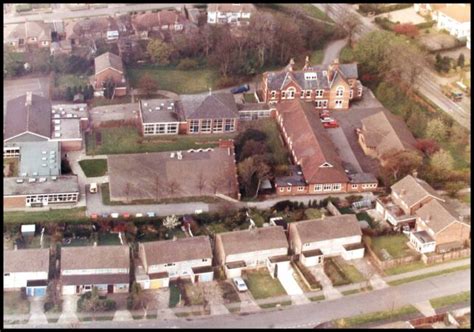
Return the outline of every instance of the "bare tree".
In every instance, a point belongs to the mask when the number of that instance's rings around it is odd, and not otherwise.
[[[206,185],[206,180],[202,171],[200,171],[197,176],[197,180],[196,185],[199,190],[200,196],[202,192],[202,191]]]
[[[170,195],[174,195],[176,193],[181,190],[179,183],[174,180],[167,182],[167,188]]]
[[[348,34],[348,39],[350,47],[352,48],[354,35],[359,32],[362,26],[362,23],[358,16],[358,15],[348,11],[344,11],[346,12],[343,12],[338,23]]]
[[[161,181],[158,175],[156,175],[153,180],[153,187],[155,196],[155,200],[158,201],[160,197],[161,189]]]
[[[178,219],[175,215],[170,215],[172,216],[167,216],[163,221],[163,226],[168,229],[170,230],[173,229],[179,225],[180,223]]]

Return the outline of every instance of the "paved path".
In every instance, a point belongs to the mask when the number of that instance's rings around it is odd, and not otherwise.
[[[45,314],[44,313],[44,297],[31,297],[30,299],[29,297],[30,307],[30,318],[28,322],[28,324],[47,324],[48,322]]]
[[[384,288],[389,287],[387,284],[377,272],[375,268],[371,265],[369,261],[365,259],[357,259],[351,261],[354,265],[364,276],[366,278],[369,280],[370,284],[373,288],[374,289],[380,289]]]
[[[295,273],[292,267],[290,265],[289,270],[285,271],[278,271],[278,279],[282,285],[288,295],[303,295],[303,291],[298,284],[294,278],[293,275]]]
[[[436,315],[436,312],[431,305],[430,301],[428,300],[427,300],[417,303],[414,304],[415,308],[416,308],[425,316],[431,316]]]
[[[74,295],[63,295],[63,300],[62,313],[60,317],[59,316],[58,324],[72,324],[79,323],[79,321],[77,315],[76,316],[77,304],[78,296]]]
[[[327,276],[324,271],[323,266],[315,266],[309,268],[310,272],[314,275],[319,282],[320,282],[323,289],[323,293],[326,299],[330,300],[337,299],[343,297],[343,295],[335,288],[333,286],[331,281]]]
[[[117,310],[115,313],[113,320],[114,321],[128,321],[133,320],[132,314],[131,314],[129,310]]]
[[[339,58],[341,50],[347,45],[348,39],[346,38],[344,39],[336,40],[329,43],[327,45],[324,49],[324,57],[322,63],[323,65],[327,65],[331,64],[334,60],[334,59]]]

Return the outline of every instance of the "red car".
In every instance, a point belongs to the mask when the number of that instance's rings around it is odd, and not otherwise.
[[[91,214],[91,219],[96,220],[98,217],[98,215],[94,213],[95,214]]]
[[[332,122],[327,122],[323,123],[324,128],[337,128],[339,127],[339,123],[338,125],[337,121],[330,121]]]
[[[128,213],[123,213],[123,217],[125,218],[129,218],[130,216],[130,214]]]

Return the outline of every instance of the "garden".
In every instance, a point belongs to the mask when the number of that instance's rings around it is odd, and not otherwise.
[[[370,243],[372,249],[381,261],[394,258],[393,259],[411,256],[416,253],[414,250],[409,248],[407,244],[408,240],[407,236],[403,234],[397,235],[388,235],[382,236],[372,237]]]
[[[362,274],[353,266],[349,264],[339,257],[334,258],[324,258],[324,271],[335,287],[348,284],[354,283],[358,283],[366,280]]]
[[[87,178],[88,177],[98,177],[106,175],[107,171],[107,160],[105,159],[91,159],[87,160],[82,160],[78,162]]]
[[[242,277],[245,281],[252,295],[256,300],[279,296],[286,295],[286,293],[283,287],[278,279],[273,279],[266,268],[256,270],[242,272]]]

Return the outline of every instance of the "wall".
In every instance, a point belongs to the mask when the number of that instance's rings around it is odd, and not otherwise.
[[[343,247],[344,245],[361,243],[361,235],[355,235],[353,236],[326,240],[324,241],[320,241],[309,243],[305,243],[303,246],[303,251],[308,251],[312,250],[319,249],[325,254],[333,255],[341,255],[345,251]],[[324,220],[320,221],[324,223]]]
[[[328,211],[334,216],[340,216],[341,214],[339,210],[335,207],[331,201],[329,201],[326,208],[327,208]]]
[[[250,267],[259,265],[266,264],[267,258],[274,256],[287,255],[288,251],[287,247],[283,248],[279,248],[260,251],[236,254],[231,255],[227,255],[226,262],[245,261],[247,267]]]
[[[296,224],[292,223],[289,226],[288,230],[289,234],[289,242],[290,249],[293,254],[300,254],[302,249],[302,245],[301,240],[296,228]]]
[[[61,151],[64,152],[74,151],[78,151],[82,149],[82,138],[81,140],[69,141],[61,141]]]
[[[462,249],[449,252],[442,254],[433,254],[427,255],[423,254],[420,259],[426,264],[442,263],[442,262],[454,259],[465,257],[469,257],[471,254],[471,248],[464,248],[466,249]]]
[[[169,262],[176,264],[173,266],[165,266],[165,264],[153,265],[149,265],[147,272],[149,274],[163,272],[168,272],[169,277],[174,277],[188,275],[192,274],[192,267],[211,266],[212,264],[212,257],[204,258],[208,261],[205,262],[201,259],[197,259],[193,260],[177,262]]]
[[[360,259],[364,257],[365,248],[364,250],[364,248],[360,248],[360,249],[351,250],[347,251],[347,250],[342,252],[342,256],[344,260]]]
[[[62,287],[62,294],[65,295],[71,295],[76,293],[76,286],[74,285],[66,285]]]
[[[4,199],[4,205],[3,203],[4,208],[22,208],[26,207],[26,197],[24,196],[16,197],[12,197],[4,196],[3,201]]]
[[[26,287],[27,281],[32,280],[47,280],[48,278],[48,272],[23,272],[21,273],[10,273],[10,276],[4,276],[4,289],[13,288],[17,288]]]
[[[319,265],[323,263],[323,255],[319,256],[316,256],[306,257],[302,254],[299,255],[299,260],[300,260],[302,264],[308,267],[310,266],[314,266]],[[320,260],[321,258],[321,262]]]
[[[419,254],[411,256],[383,261],[380,260],[376,254],[372,250],[368,244],[365,238],[363,238],[363,242],[367,253],[371,260],[377,267],[378,268],[382,270],[398,266],[417,261],[419,261],[421,257]]]
[[[465,241],[469,239],[470,233],[470,227],[466,225],[459,222],[457,222],[450,225],[445,229],[434,236],[437,246],[444,243],[455,242],[459,242],[463,243]]]

